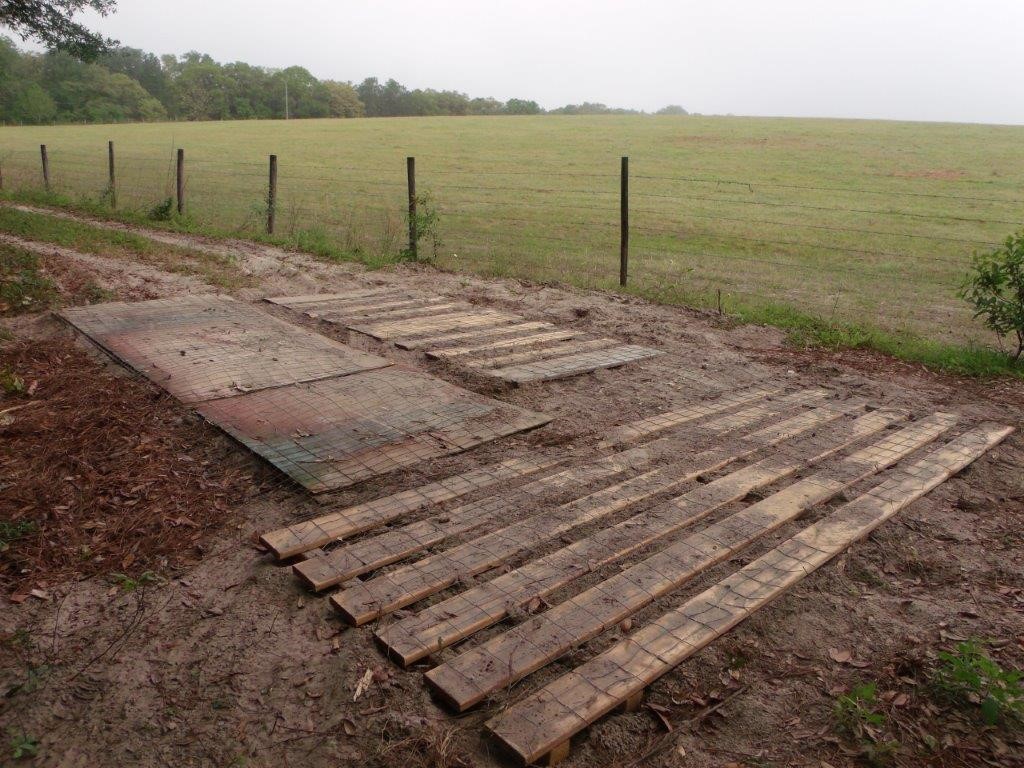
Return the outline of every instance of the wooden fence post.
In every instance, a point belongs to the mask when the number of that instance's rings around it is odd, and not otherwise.
[[[624,156],[621,158],[620,225],[620,268],[619,282],[622,287],[627,285],[628,272],[629,226],[628,181],[628,157]]]
[[[178,215],[183,215],[185,206],[184,162],[184,148],[177,149],[176,168],[176,187],[177,209]]]
[[[278,174],[277,157],[274,153],[269,156],[269,178],[267,204],[267,234],[274,235],[277,192],[277,178]]]
[[[415,157],[407,157],[408,206],[409,226],[409,255],[413,260],[417,260],[417,243],[418,239],[417,224],[417,208],[415,182]]]
[[[116,179],[115,168],[115,156],[114,143],[111,139],[108,143],[108,161],[109,183],[109,196],[111,208],[116,208],[117,204]]]
[[[44,186],[45,192],[50,192],[50,181],[49,166],[47,148],[46,144],[41,144],[40,146],[42,170]]]

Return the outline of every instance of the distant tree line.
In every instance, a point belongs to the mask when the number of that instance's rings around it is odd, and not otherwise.
[[[89,62],[57,49],[41,54],[20,51],[10,39],[0,37],[0,122],[22,124],[180,120],[210,120],[292,118],[468,115],[529,115],[546,113],[534,100],[516,99],[471,98],[461,92],[429,89],[408,89],[392,78],[382,83],[375,77],[358,83],[316,79],[307,69],[296,66],[275,70],[239,62],[221,64],[201,52],[160,56],[129,47],[108,47]],[[639,114],[634,110],[616,109],[600,104],[587,103],[550,110],[547,114]],[[659,110],[659,114],[687,114],[681,107],[674,106]]]

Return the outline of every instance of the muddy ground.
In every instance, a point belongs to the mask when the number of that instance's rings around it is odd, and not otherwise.
[[[254,544],[254,534],[288,524],[315,511],[317,505],[283,479],[262,480],[258,494],[236,493],[185,558],[164,557],[143,580],[130,567],[93,568],[72,579],[35,574],[1,610],[0,765],[22,744],[28,764],[51,766],[163,766],[510,765],[481,731],[484,719],[616,638],[612,632],[469,714],[455,718],[433,703],[422,682],[423,667],[402,671],[383,658],[372,642],[372,627],[348,629],[323,598],[311,595]],[[576,742],[565,766],[658,765],[673,766],[1024,765],[1022,731],[1011,721],[987,727],[970,704],[944,700],[929,682],[940,652],[972,637],[1004,668],[1024,667],[1024,439],[1019,433],[653,686],[641,711],[604,718]],[[244,279],[235,295],[247,299],[385,284],[447,294],[666,351],[661,358],[549,384],[512,388],[276,310],[287,318],[474,390],[554,416],[550,426],[371,481],[335,496],[340,503],[368,499],[503,457],[544,452],[583,459],[608,428],[675,404],[759,381],[828,386],[841,394],[922,414],[944,409],[961,413],[965,424],[988,419],[1019,426],[1024,418],[1024,382],[960,380],[864,352],[831,353],[787,348],[776,329],[731,326],[729,319],[619,296],[509,280],[487,280],[408,265],[376,272],[244,242],[224,243],[161,233],[165,241],[230,253]],[[198,277],[61,249],[58,254],[78,281],[84,275],[115,297],[135,299],[205,290]],[[20,341],[81,343],[58,319],[38,312],[2,320],[14,339],[4,343],[1,364]],[[851,730],[835,716],[836,699],[862,680],[877,682],[877,710],[884,720]],[[795,531],[797,523],[641,613],[639,623],[663,613]],[[108,366],[109,386],[150,387]],[[375,671],[371,688],[353,701],[357,683],[368,668]],[[19,451],[18,441],[1,437],[3,451]],[[110,573],[124,571],[133,579],[129,585]]]

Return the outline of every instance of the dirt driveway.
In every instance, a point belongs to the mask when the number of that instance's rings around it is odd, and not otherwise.
[[[175,422],[190,425],[166,461],[229,456],[253,480],[251,493],[232,485],[218,505],[196,496],[195,508],[174,513],[195,523],[180,543],[183,554],[142,550],[127,563],[91,559],[79,567],[64,563],[48,578],[46,570],[14,583],[0,613],[0,763],[13,757],[20,744],[26,764],[47,766],[488,766],[509,764],[482,732],[483,720],[534,686],[530,678],[483,708],[455,718],[431,700],[421,678],[426,666],[402,671],[379,654],[370,627],[348,628],[325,600],[305,592],[287,568],[274,564],[253,535],[309,516],[317,506],[210,429],[194,424],[186,408],[154,397],[149,386],[112,368],[97,368],[104,386],[148,393],[131,407],[152,416],[152,408],[172,409],[170,419],[145,428],[172,430]],[[1024,437],[1019,433],[650,688],[647,708],[603,719],[576,745],[565,766],[645,764],[686,766],[1024,765],[1022,732],[1011,724],[989,727],[968,710],[939,701],[927,682],[938,653],[976,637],[1004,669],[1024,667]],[[589,451],[614,426],[672,405],[767,380],[788,385],[826,386],[843,395],[923,414],[943,410],[961,414],[966,423],[985,420],[1020,426],[1024,419],[1024,384],[1005,380],[986,383],[935,374],[864,352],[834,354],[785,348],[780,332],[760,327],[731,327],[726,319],[622,296],[438,272],[426,266],[371,272],[249,243],[211,243],[188,237],[188,246],[230,253],[239,272],[250,278],[235,296],[255,301],[267,295],[312,293],[381,284],[453,296],[666,352],[660,358],[543,385],[512,388],[357,335],[350,343],[389,356],[399,363],[555,418],[549,427],[501,440],[461,455],[419,464],[336,495],[338,502],[362,501],[512,455],[551,453],[569,457]],[[65,271],[87,276],[120,298],[158,297],[197,291],[196,276],[37,245],[42,252],[56,252]],[[3,319],[13,339],[0,348],[0,367],[9,365],[18,343],[44,346],[72,339],[71,331],[45,312]],[[836,700],[862,680],[876,683],[881,722],[845,729],[835,716]],[[13,422],[0,425],[1,450],[11,456],[29,448],[16,438],[19,413],[47,409],[46,401],[12,414]],[[711,570],[685,591],[690,595],[735,569],[749,554]],[[19,496],[42,516],[88,514],[88,510],[42,508],[49,498]],[[269,306],[261,308],[349,342],[348,335]],[[0,487],[0,521],[14,511],[15,488]],[[654,605],[641,619],[680,603],[678,594]],[[39,393],[60,371],[38,369]],[[149,507],[174,493],[174,485],[146,497]],[[598,639],[574,656],[577,660],[608,644]],[[793,533],[792,525],[762,543],[766,547]],[[372,684],[356,696],[358,682],[371,670]]]

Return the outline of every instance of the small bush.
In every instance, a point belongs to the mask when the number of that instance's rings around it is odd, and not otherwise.
[[[1007,238],[1003,246],[990,253],[977,255],[973,258],[973,271],[967,278],[960,291],[960,295],[974,307],[974,317],[982,319],[986,326],[998,335],[1001,340],[1007,336],[1016,337],[1016,351],[1011,356],[1018,361],[1024,351],[1024,231]]]
[[[155,221],[169,221],[174,218],[175,210],[175,202],[171,197],[167,197],[161,202],[153,206],[148,213],[148,218]]]

